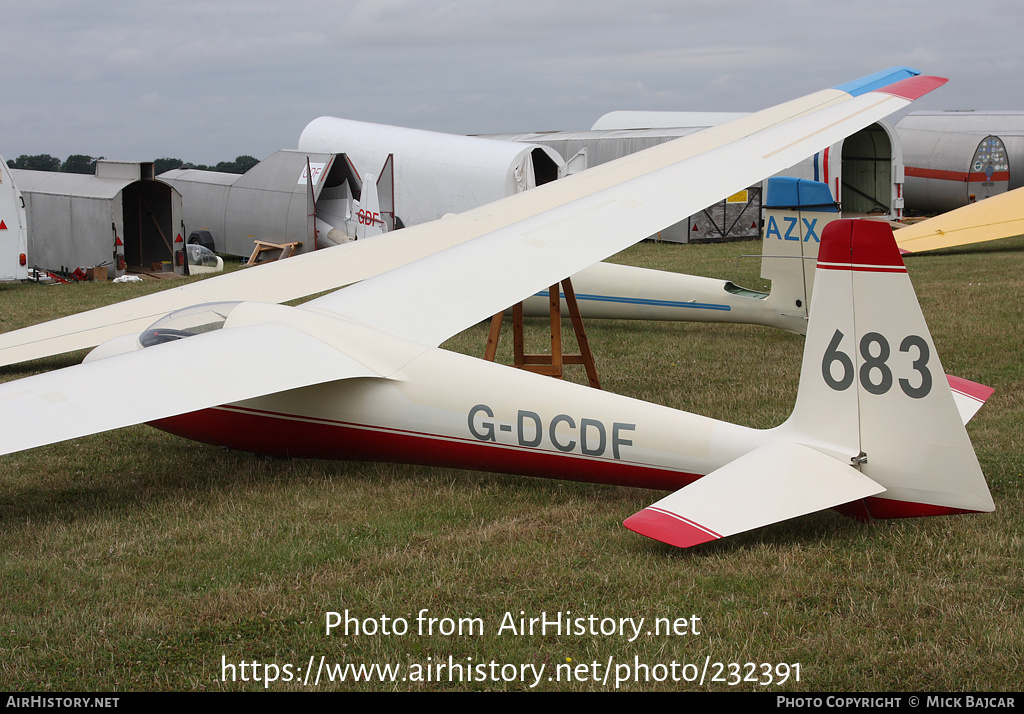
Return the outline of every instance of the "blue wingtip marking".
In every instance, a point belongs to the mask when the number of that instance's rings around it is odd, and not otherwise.
[[[919,75],[921,71],[908,67],[892,67],[875,73],[834,87],[834,88],[848,93],[855,97],[881,88],[904,79]]]

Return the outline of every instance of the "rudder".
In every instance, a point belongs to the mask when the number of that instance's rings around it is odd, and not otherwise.
[[[826,184],[812,180],[787,177],[773,177],[767,181],[765,193],[765,221],[762,254],[761,277],[771,281],[771,299],[781,310],[807,318],[812,294],[815,265],[822,233],[827,224],[839,218],[838,206]]]
[[[839,509],[856,516],[881,518],[993,511],[994,504],[954,400],[903,261],[887,224],[869,221],[842,220],[831,223],[823,232],[815,278],[815,288],[796,407],[791,418],[780,428],[796,440],[849,460],[865,475],[886,488],[885,492]]]

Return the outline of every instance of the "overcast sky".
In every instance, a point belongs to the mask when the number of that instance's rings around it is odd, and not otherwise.
[[[302,129],[312,118],[327,115],[456,133],[587,129],[602,114],[614,110],[752,111],[897,64],[950,78],[944,87],[915,104],[915,109],[1024,109],[1024,4],[1018,0],[843,0],[742,2],[731,0],[308,0],[284,3],[279,0],[102,0],[0,0],[4,13],[0,150],[6,158],[46,152],[62,159],[73,153],[127,160],[151,160],[166,156],[209,165],[247,153],[261,159],[281,148],[295,148]]]

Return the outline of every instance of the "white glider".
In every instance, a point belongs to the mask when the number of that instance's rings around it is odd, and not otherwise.
[[[758,431],[453,354],[435,347],[453,334],[731,193],[867,125],[944,81],[922,76],[890,84],[886,75],[804,98],[448,219],[397,232],[424,257],[298,307],[246,302],[195,306],[99,347],[84,364],[0,385],[4,414],[0,454],[141,422],[195,439],[267,454],[422,463],[681,490],[627,521],[628,527],[672,544],[689,545],[832,506],[874,517],[994,510],[989,493],[887,225],[834,222],[825,233],[797,404],[792,418],[776,429]],[[115,405],[99,397],[100,385],[175,364],[229,360],[235,373],[200,393],[181,390],[157,400]],[[265,370],[278,360],[302,369]]]

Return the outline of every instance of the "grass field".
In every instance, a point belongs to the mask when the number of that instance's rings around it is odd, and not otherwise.
[[[0,690],[235,690],[264,688],[263,678],[279,669],[271,690],[527,690],[535,675],[519,665],[545,666],[540,690],[611,690],[617,675],[637,675],[619,686],[627,690],[734,690],[751,691],[1022,690],[1024,561],[1024,367],[1022,329],[1024,238],[907,260],[946,372],[994,386],[995,394],[968,427],[998,507],[994,514],[859,524],[828,511],[683,551],[632,534],[620,521],[661,497],[659,492],[401,465],[270,460],[193,443],[141,426],[2,457],[0,476]],[[803,339],[783,332],[747,326],[590,321],[588,332],[605,389],[761,428],[782,422],[794,403]],[[0,285],[0,329],[5,331],[165,286]],[[758,243],[699,246],[640,245],[617,257],[621,262],[732,279],[761,288],[757,261],[738,257],[759,250]],[[686,621],[686,632],[652,635],[498,633],[504,618],[539,617],[545,612],[585,618],[645,618],[644,632],[656,618]],[[301,683],[307,668],[327,663],[401,665],[398,681]],[[326,613],[347,611],[365,627],[385,628],[381,618],[405,618],[408,634],[325,634]],[[111,400],[155,399],[173,386],[155,377],[150,384],[111,385]],[[81,354],[0,370],[3,381],[76,362]],[[481,324],[451,341],[451,349],[482,355],[487,330]],[[417,613],[425,609],[437,628],[480,623],[483,630],[418,635]],[[729,684],[735,670],[714,668],[715,662],[771,664],[737,671],[760,681]],[[478,680],[448,682],[449,657]],[[665,680],[674,672],[689,679],[710,661],[704,684]],[[531,324],[538,338],[547,334],[541,321]]]

